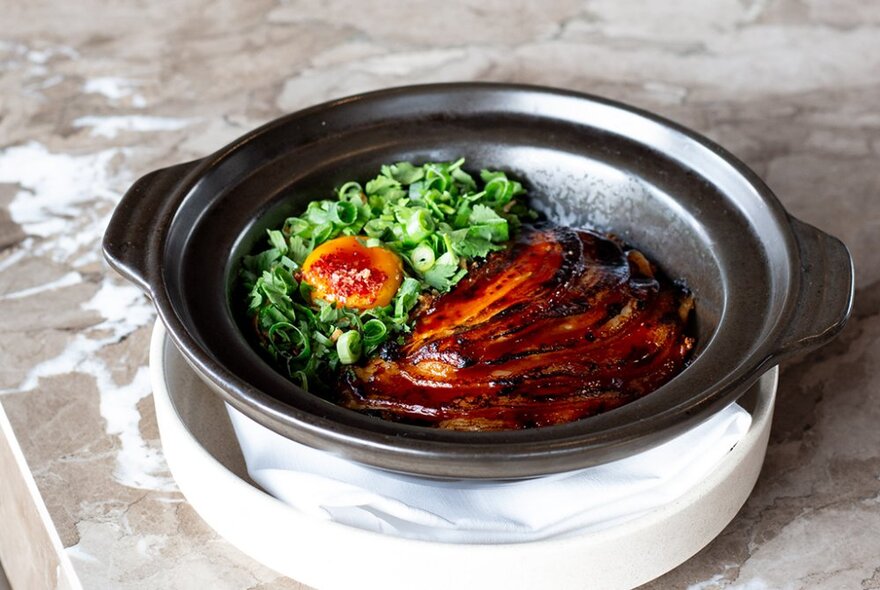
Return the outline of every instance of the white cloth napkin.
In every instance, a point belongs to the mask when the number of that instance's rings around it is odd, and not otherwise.
[[[750,428],[751,415],[734,403],[704,423],[662,445],[612,463],[567,473],[514,482],[442,482],[395,474],[359,465],[286,439],[227,406],[251,478],[273,496],[303,512],[359,528],[408,538],[457,543],[500,543],[521,542],[572,535],[614,526],[677,499],[707,476]]]

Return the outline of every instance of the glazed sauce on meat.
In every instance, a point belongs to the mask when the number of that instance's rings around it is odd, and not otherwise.
[[[493,253],[450,292],[437,298],[417,316],[415,327],[402,345],[385,347],[382,354],[343,374],[341,385],[343,406],[400,421],[460,430],[496,430],[541,427],[585,418],[624,405],[657,389],[684,368],[695,342],[686,332],[693,305],[689,292],[667,279],[640,252],[622,247],[618,242],[588,231],[546,226],[524,228],[517,240],[505,251]]]

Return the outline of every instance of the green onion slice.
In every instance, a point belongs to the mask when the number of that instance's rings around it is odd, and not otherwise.
[[[359,360],[361,353],[361,337],[358,331],[354,330],[350,330],[340,335],[336,342],[336,349],[341,363],[345,365],[353,364]]]
[[[340,200],[351,201],[357,200],[358,201],[362,201],[363,188],[358,182],[350,181],[342,185],[338,190],[338,195]]]
[[[330,213],[330,220],[337,224],[346,226],[351,224],[357,219],[358,209],[356,205],[347,201],[338,201],[331,204],[329,213]]]
[[[363,337],[364,343],[368,348],[372,348],[384,341],[387,334],[387,328],[382,320],[376,319],[371,319],[363,324]]]
[[[288,350],[299,351],[293,358],[293,360],[301,360],[307,358],[311,353],[309,340],[300,329],[288,322],[278,322],[271,326],[267,334],[269,340],[273,346],[280,350]]]
[[[436,256],[432,247],[427,243],[423,241],[412,251],[411,258],[413,267],[417,272],[424,273],[434,266]]]
[[[418,243],[427,237],[433,232],[435,225],[430,213],[427,209],[418,208],[414,210],[412,214],[406,222],[405,229],[407,240],[412,243]]]

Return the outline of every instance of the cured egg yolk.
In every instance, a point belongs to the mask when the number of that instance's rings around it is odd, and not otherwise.
[[[334,302],[345,307],[364,310],[388,305],[398,290],[403,277],[402,261],[395,253],[382,247],[366,247],[357,236],[342,236],[321,244],[308,255],[302,267],[303,280],[313,289],[312,296],[330,302]]]

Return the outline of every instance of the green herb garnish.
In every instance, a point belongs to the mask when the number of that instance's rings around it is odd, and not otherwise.
[[[342,365],[349,365],[371,355],[390,338],[402,343],[404,334],[410,330],[410,314],[423,292],[446,293],[467,274],[467,264],[474,259],[486,257],[492,251],[501,250],[524,219],[535,219],[537,214],[517,198],[525,192],[520,183],[507,177],[504,172],[482,170],[479,182],[462,169],[464,158],[454,162],[430,163],[418,166],[405,162],[382,166],[380,175],[363,185],[351,180],[336,189],[336,199],[313,201],[300,216],[288,218],[281,229],[268,230],[269,249],[243,259],[240,277],[249,295],[248,311],[261,338],[262,345],[296,383],[315,392],[332,386],[332,374]],[[310,297],[308,284],[297,279],[299,269],[311,251],[323,242],[344,235],[364,236],[365,247],[385,247],[400,256],[404,264],[404,278],[390,305],[362,311],[343,307]]]

